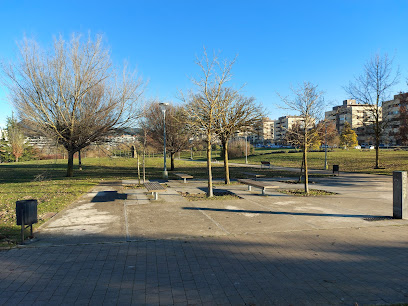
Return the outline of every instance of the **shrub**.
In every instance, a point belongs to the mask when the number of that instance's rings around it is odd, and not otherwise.
[[[215,151],[220,150],[220,145],[216,144],[212,144],[212,151]]]
[[[245,141],[231,141],[229,144],[228,148],[229,158],[235,158],[244,157],[245,155]],[[253,146],[248,143],[247,144],[247,151],[248,155],[253,153],[255,151],[254,150]]]

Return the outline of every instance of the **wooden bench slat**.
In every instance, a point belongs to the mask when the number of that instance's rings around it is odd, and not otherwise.
[[[185,178],[191,178],[191,179],[194,177],[188,174],[179,173],[175,173],[175,175],[179,177],[184,179]]]
[[[261,174],[260,174],[249,172],[243,172],[241,173],[248,176],[252,176],[256,178],[264,177],[267,175]]]
[[[153,182],[147,182],[149,183],[144,183],[145,188],[150,192],[157,191],[161,191],[167,189],[160,184],[161,183]]]
[[[255,181],[251,179],[238,179],[238,182],[248,185],[248,190],[252,190],[250,188],[251,186],[262,189],[262,193],[264,196],[266,188],[267,189],[274,189],[279,188],[279,186],[273,185],[270,184],[265,182]]]
[[[255,181],[251,179],[238,179],[238,182],[248,185],[251,185],[255,187],[264,188],[279,188],[279,186],[273,185],[267,182]]]
[[[153,196],[154,196],[154,200],[158,200],[158,192],[166,190],[166,188],[159,183],[157,182],[147,182],[149,183],[144,183],[145,188],[150,192],[152,192]]]
[[[189,175],[190,174],[179,173],[175,173],[175,175],[183,179],[185,184],[186,183],[187,183],[186,179],[188,178],[189,179],[193,179],[193,176]]]

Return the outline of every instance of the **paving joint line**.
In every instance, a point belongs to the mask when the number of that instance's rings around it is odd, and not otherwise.
[[[126,241],[130,240],[129,239],[129,230],[128,221],[127,206],[126,202],[127,202],[125,199],[124,204],[124,215],[125,223],[126,237]]]
[[[212,222],[218,227],[222,230],[229,235],[231,235],[231,233],[229,232],[217,222],[202,210],[194,204],[193,204],[196,209],[197,210],[199,211],[204,215]]]

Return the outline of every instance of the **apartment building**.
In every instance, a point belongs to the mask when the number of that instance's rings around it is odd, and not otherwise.
[[[325,112],[325,118],[326,120],[334,122],[336,125],[337,130],[340,134],[344,127],[345,122],[348,122],[357,135],[359,144],[374,144],[373,127],[374,120],[372,115],[373,105],[363,104],[359,104],[353,99],[347,99],[349,100],[344,100],[342,105],[336,106],[330,111]]]
[[[278,118],[275,122],[274,136],[274,140],[275,144],[281,145],[285,145],[287,144],[286,137],[287,132],[294,124],[299,122],[300,123],[304,121],[303,117],[297,116],[283,116]]]
[[[248,140],[253,144],[266,144],[268,143],[273,144],[274,142],[274,138],[275,124],[276,120],[271,120],[268,118],[264,118],[260,124],[256,127],[255,127],[253,132],[249,134],[248,135]]]
[[[383,108],[384,130],[382,140],[383,144],[388,146],[398,145],[402,145],[402,137],[400,137],[400,128],[402,124],[406,124],[403,117],[401,117],[401,107],[408,109],[408,93],[401,93],[397,95],[394,95],[394,99],[387,101],[383,102]]]

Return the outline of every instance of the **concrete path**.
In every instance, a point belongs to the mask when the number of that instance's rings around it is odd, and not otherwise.
[[[408,303],[408,220],[392,220],[392,181],[390,177],[358,174],[343,174],[339,177],[317,178],[311,187],[339,193],[332,196],[314,198],[292,197],[271,190],[263,197],[255,187],[250,193],[244,185],[216,186],[219,190],[229,189],[241,199],[218,201],[188,201],[178,192],[205,193],[206,182],[195,180],[185,184],[181,181],[169,181],[167,190],[159,195],[159,201],[151,201],[143,189],[131,189],[124,187],[133,181],[113,182],[99,186],[45,224],[36,234],[37,241],[22,248],[0,252],[0,305],[31,304],[98,304],[146,304],[151,305],[166,304],[299,305],[336,305]],[[294,185],[274,180],[281,188],[294,188]]]

